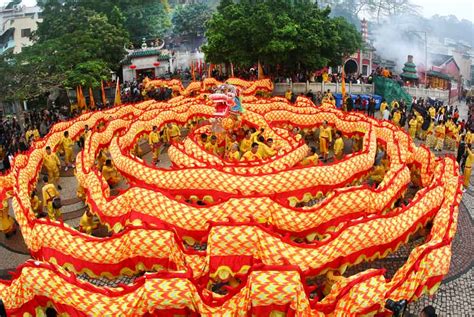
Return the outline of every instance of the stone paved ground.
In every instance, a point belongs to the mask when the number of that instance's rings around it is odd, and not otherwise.
[[[460,211],[457,234],[452,249],[453,253],[450,271],[444,280],[437,293],[431,298],[424,296],[416,302],[410,304],[408,309],[411,314],[417,314],[425,305],[433,305],[437,310],[439,316],[474,316],[473,300],[474,296],[474,274],[473,270],[474,234],[473,220],[474,216],[474,176],[469,190],[464,194]],[[4,235],[0,233],[0,278],[9,279],[9,272],[22,263],[31,258],[19,234],[9,240],[5,239]],[[63,209],[65,222],[72,227],[76,227],[84,210],[83,203],[75,199],[77,182],[70,171],[66,173],[62,172],[61,183],[62,187],[61,196],[69,202]],[[420,242],[415,240],[404,246],[395,253],[385,259],[364,264],[359,267],[349,268],[348,274],[372,267],[386,267],[388,278],[403,264],[413,245]],[[97,285],[115,287],[118,283],[129,284],[133,282],[133,278],[123,277],[112,282],[105,279],[93,280],[81,275],[80,279],[88,280]],[[170,162],[166,154],[161,159],[160,167],[166,168],[170,166]],[[147,161],[151,161],[151,154],[149,153],[143,158]],[[462,118],[465,114],[465,107],[460,107]],[[120,188],[124,188],[127,184],[121,184]]]

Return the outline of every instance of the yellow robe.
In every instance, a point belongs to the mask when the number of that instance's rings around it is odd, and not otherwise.
[[[415,140],[416,134],[418,123],[418,121],[414,118],[412,118],[409,122],[409,133],[413,140],[414,138]]]
[[[56,189],[55,185],[51,183],[47,183],[49,184],[44,185],[42,189],[43,203],[43,205],[47,210],[48,215],[51,220],[57,220],[61,215],[61,213],[59,209],[57,209],[53,208],[53,204],[52,202],[55,197],[59,197],[59,193]]]
[[[421,137],[422,127],[422,126],[424,122],[424,120],[422,116],[418,114],[417,116],[416,114],[417,126],[416,132],[419,137]]]
[[[262,160],[262,158],[258,152],[254,154],[254,153],[250,151],[246,151],[248,152],[245,152],[241,159],[241,161],[245,161],[249,162],[253,161]]]
[[[14,220],[13,218],[9,216],[9,211],[7,199],[0,203],[0,232],[4,232],[6,234],[13,232],[15,228]]]
[[[338,160],[342,159],[344,150],[344,142],[342,137],[340,137],[336,139],[334,145],[334,152],[335,156]]]
[[[319,160],[319,158],[317,154],[315,154],[304,158],[301,162],[301,165],[305,166],[312,165],[317,165]]]
[[[240,144],[240,151],[243,153],[245,153],[250,150],[251,146],[253,142],[252,143],[252,138],[248,139],[246,139],[246,138],[242,140]]]
[[[398,111],[394,113],[393,116],[393,121],[395,125],[399,126],[400,125],[399,121],[400,123],[401,116],[400,111],[399,113]]]
[[[53,153],[49,154],[45,153],[43,157],[43,164],[46,168],[48,174],[48,178],[51,183],[57,183],[59,179],[59,173],[60,161],[58,157],[55,153],[51,152]]]
[[[80,230],[81,232],[85,232],[87,234],[91,234],[93,229],[95,229],[98,227],[98,223],[95,221],[94,220],[93,216],[91,217],[87,216],[87,210],[83,215],[80,220]]]
[[[65,157],[65,161],[66,165],[74,163],[73,162],[73,149],[74,143],[71,139],[70,137],[63,137],[61,143],[64,150]]]
[[[328,154],[329,150],[329,144],[332,140],[332,135],[331,131],[333,130],[329,126],[325,128],[323,127],[320,128],[319,140],[320,142],[320,153],[323,154]]]
[[[30,199],[30,202],[32,209],[36,216],[38,216],[41,210],[41,202],[36,194],[34,197]]]
[[[472,168],[474,161],[474,154],[471,150],[467,149],[466,150],[467,157],[466,159],[464,173],[464,187],[467,188],[469,187],[471,175],[472,173]]]
[[[240,161],[241,157],[239,150],[234,152],[229,153],[229,160],[233,162],[237,162]]]
[[[256,142],[259,144],[259,148],[257,153],[263,158],[261,159],[266,159],[276,155],[277,152],[273,149],[271,148],[267,145],[261,142]]]
[[[466,144],[473,144],[474,140],[474,133],[471,133],[469,130],[466,134],[465,139]]]
[[[116,185],[116,184],[120,182],[120,176],[119,176],[117,171],[116,171],[115,167],[108,167],[106,164],[102,169],[102,174],[105,179],[110,186],[112,187]]]
[[[149,134],[148,141],[148,142],[151,148],[153,155],[153,160],[155,163],[158,159],[160,154],[160,136],[158,132],[153,132],[153,131]]]
[[[218,145],[217,143],[213,144],[211,142],[207,142],[209,143],[206,143],[205,148],[206,152],[211,153],[213,154],[218,155]]]
[[[440,125],[435,128],[435,134],[437,143],[436,144],[435,149],[438,150],[442,150],[444,146],[445,133],[446,133],[445,127],[444,125]]]
[[[180,136],[181,132],[179,127],[175,124],[174,125],[173,123],[171,128],[166,127],[165,134],[166,141],[169,142],[172,140],[175,141],[177,141]]]
[[[436,111],[434,107],[430,107],[428,111],[430,115],[431,118],[434,119],[436,115]]]

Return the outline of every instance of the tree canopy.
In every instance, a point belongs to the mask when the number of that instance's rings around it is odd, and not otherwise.
[[[68,2],[48,1],[44,8],[44,22],[39,24],[38,30],[33,35],[36,42],[33,46],[23,48],[21,53],[14,55],[4,55],[0,60],[0,68],[4,69],[9,76],[1,76],[0,81],[0,92],[5,99],[27,99],[39,96],[59,87],[73,87],[80,85],[97,87],[102,79],[107,79],[110,75],[110,70],[115,68],[124,55],[124,47],[128,42],[128,35],[124,28],[109,22],[107,15]]]
[[[42,7],[43,20],[33,34],[34,45],[24,48],[20,54],[9,54],[0,56],[0,71],[10,76],[0,76],[0,98],[10,100],[18,99],[23,100],[46,94],[57,88],[72,88],[79,85],[96,87],[100,85],[100,81],[109,78],[111,69],[116,71],[125,54],[124,48],[132,41],[138,44],[145,38],[162,38],[170,27],[169,9],[168,0],[39,0],[38,5]]]
[[[329,65],[333,66],[341,64],[343,57],[352,54],[360,47],[362,42],[359,32],[343,18],[329,18],[330,8],[321,9],[311,0],[294,1],[274,0],[259,1],[245,0],[237,2],[230,0],[223,0],[219,6],[216,12],[208,22],[206,35],[208,42],[203,48],[207,60],[213,63],[233,63],[239,65],[251,65],[259,61],[268,65],[276,65],[289,71],[302,70],[310,71]]]
[[[181,6],[177,6],[174,11],[172,19],[173,27],[173,31],[175,35],[182,36],[186,36],[193,37],[204,36],[205,30],[205,25],[207,21],[211,18],[212,14],[211,8],[206,3],[202,2],[198,2],[198,3]]]

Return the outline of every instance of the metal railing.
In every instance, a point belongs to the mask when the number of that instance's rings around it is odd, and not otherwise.
[[[310,89],[313,92],[323,92],[329,90],[333,93],[341,93],[342,89],[341,83],[311,83],[307,82],[305,83],[276,83],[274,86],[274,95],[283,95],[289,89],[295,94],[307,93]],[[346,83],[346,93],[353,94],[374,94],[374,88],[373,84],[358,84]]]

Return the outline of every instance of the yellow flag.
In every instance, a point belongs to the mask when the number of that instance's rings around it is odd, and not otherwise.
[[[343,101],[345,100],[346,91],[345,78],[344,70],[342,70],[342,76],[341,89]]]
[[[103,81],[101,81],[101,93],[102,103],[104,107],[105,107],[105,106],[107,102],[107,101],[105,93]]]
[[[93,93],[92,87],[89,87],[89,100],[90,98],[89,106],[91,110],[94,110],[96,107],[94,98]]]
[[[120,87],[119,78],[117,78],[115,93],[114,107],[122,104],[121,100]]]
[[[78,102],[78,106],[80,109],[84,109],[88,107],[87,106],[83,93],[81,84],[80,86],[79,84],[78,91],[78,97],[77,95]]]

